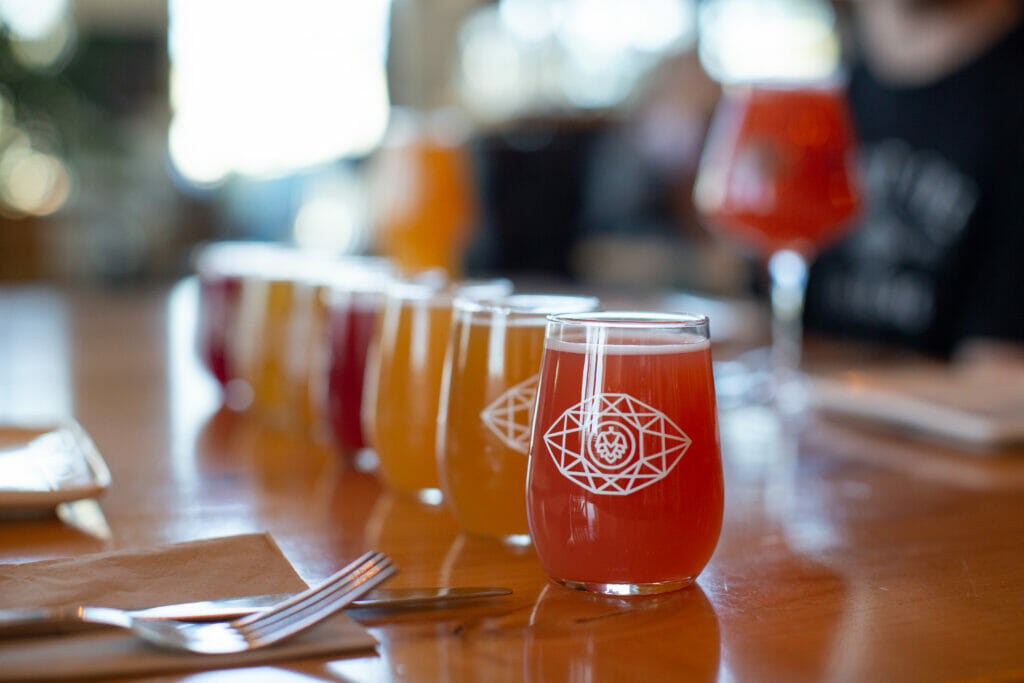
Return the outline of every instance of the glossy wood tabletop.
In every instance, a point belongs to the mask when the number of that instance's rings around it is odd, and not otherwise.
[[[321,579],[368,548],[388,552],[402,569],[392,585],[503,585],[514,595],[467,606],[358,617],[381,643],[376,652],[262,668],[263,680],[615,680],[769,681],[1024,680],[1024,449],[985,455],[814,415],[785,430],[766,407],[721,408],[721,430],[726,486],[725,523],[715,555],[695,586],[675,593],[631,600],[595,597],[550,584],[531,549],[516,550],[485,539],[461,535],[447,510],[388,495],[373,473],[357,471],[304,431],[270,428],[251,416],[221,408],[216,386],[199,365],[191,345],[196,313],[194,284],[186,281],[166,290],[73,292],[37,287],[0,289],[0,407],[4,417],[68,411],[86,428],[109,465],[114,482],[98,502],[73,505],[62,516],[0,520],[0,562],[21,562],[255,531],[269,531],[306,581]],[[196,680],[251,680],[254,673],[235,670],[190,675]]]

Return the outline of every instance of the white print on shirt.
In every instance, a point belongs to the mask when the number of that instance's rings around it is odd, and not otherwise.
[[[866,195],[870,200],[861,222],[844,247],[853,255],[853,267],[830,275],[824,283],[824,295],[830,307],[848,318],[910,333],[921,332],[930,325],[935,313],[934,274],[957,244],[976,206],[978,193],[974,181],[932,150],[913,150],[901,141],[889,140],[864,150]]]

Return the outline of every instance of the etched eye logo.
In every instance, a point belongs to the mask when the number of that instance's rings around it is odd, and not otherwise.
[[[483,424],[509,448],[524,454],[528,453],[530,436],[530,415],[537,392],[539,376],[535,375],[511,387],[483,410],[480,415]]]
[[[567,409],[544,433],[544,442],[558,470],[570,480],[593,493],[605,495],[627,495],[660,481],[674,468],[691,444],[691,439],[662,412],[626,394],[598,394]]]

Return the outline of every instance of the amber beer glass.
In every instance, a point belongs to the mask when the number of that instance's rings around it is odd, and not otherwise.
[[[680,314],[628,312],[551,315],[547,328],[532,431],[526,499],[530,533],[540,561],[552,579],[571,588],[616,595],[648,594],[680,589],[691,584],[709,561],[719,537],[723,511],[723,483],[707,317]]]
[[[227,396],[234,391],[238,393],[240,362],[236,355],[242,303],[242,291],[247,280],[256,280],[260,274],[276,267],[283,260],[290,258],[293,250],[285,246],[256,242],[214,242],[198,247],[195,258],[195,268],[199,285],[199,306],[196,336],[196,348],[203,365],[222,386],[229,402],[235,397]],[[250,301],[249,308],[255,305]]]
[[[295,268],[300,259],[294,255],[288,254],[268,265],[258,273],[248,274],[242,281],[237,328],[237,334],[233,340],[231,355],[237,362],[237,376],[250,391],[250,402],[247,408],[260,419],[277,427],[294,427],[298,417],[296,406],[305,405],[305,396],[298,382],[298,369],[305,350],[303,341],[308,318],[304,310],[313,305],[313,291],[297,279]]]
[[[530,421],[538,378],[546,320],[548,314],[595,310],[599,301],[593,297],[532,294],[516,294],[494,300],[457,299],[454,304],[454,318],[441,391],[438,421],[437,458],[444,497],[463,532],[498,538],[511,544],[524,545],[530,543],[524,498]]]
[[[437,416],[444,363],[452,320],[452,305],[456,296],[471,298],[495,297],[510,293],[512,285],[507,279],[473,283],[445,284],[426,282],[399,282],[389,289],[381,315],[371,364],[367,368],[367,384],[364,389],[362,422],[369,434],[385,484],[394,492],[417,495],[423,502],[438,504],[442,497],[435,453]]]
[[[424,117],[404,112],[395,117],[386,137],[371,166],[371,186],[376,200],[377,228],[381,251],[393,260],[403,272],[413,273],[432,268],[441,268],[454,278],[461,274],[463,253],[476,212],[472,170],[462,125],[442,113]]]

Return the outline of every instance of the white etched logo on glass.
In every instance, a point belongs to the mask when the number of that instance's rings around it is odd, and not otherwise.
[[[524,454],[528,452],[530,437],[530,415],[537,392],[539,377],[535,375],[511,387],[483,410],[480,416],[486,427],[491,431],[508,447]]]
[[[691,439],[662,412],[626,394],[599,394],[583,401],[566,410],[545,432],[544,441],[553,460],[560,472],[575,483],[596,494],[611,495],[627,495],[660,481],[674,468],[691,444]]]

